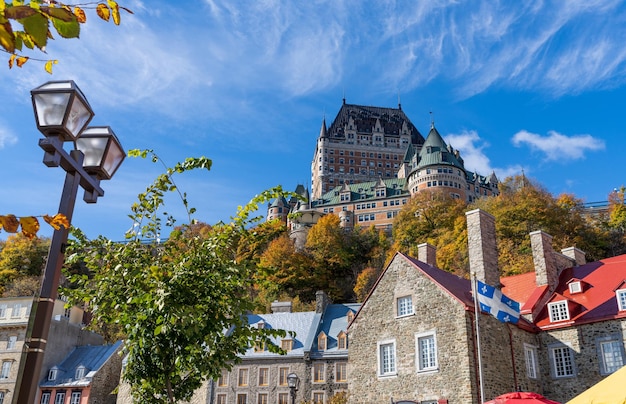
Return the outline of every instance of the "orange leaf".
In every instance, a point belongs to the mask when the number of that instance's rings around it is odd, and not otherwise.
[[[9,68],[11,69],[13,66],[15,60],[17,56],[15,54],[11,54],[10,58],[8,64],[9,62]]]
[[[113,22],[114,20],[115,25],[119,25],[120,23],[120,18],[119,7],[116,1],[112,0],[107,0],[107,2],[112,12]]]
[[[59,230],[62,225],[67,230],[70,226],[69,222],[66,216],[60,213],[59,213],[52,217],[47,215],[43,216],[44,220],[56,230]]]
[[[40,227],[38,220],[34,217],[21,217],[19,221],[20,221],[22,232],[25,236],[31,239],[35,237]]]
[[[58,63],[58,60],[48,60],[45,64],[45,70],[50,74],[52,74],[52,65]]]
[[[83,9],[82,9],[78,7],[74,7],[74,8],[73,12],[76,17],[78,22],[81,23],[85,23],[86,21],[86,14]]]
[[[19,58],[18,56],[16,63],[18,67],[22,67],[28,60],[29,59],[28,57],[20,56]]]
[[[103,3],[99,3],[96,8],[97,15],[102,19],[106,21],[109,21],[110,17],[110,11],[107,5]]]
[[[11,233],[16,233],[19,226],[19,222],[17,218],[13,215],[7,215],[5,216],[0,216],[0,222],[2,223],[2,227],[4,228],[6,232]]]

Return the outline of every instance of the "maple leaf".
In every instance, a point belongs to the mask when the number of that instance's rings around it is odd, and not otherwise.
[[[39,223],[36,217],[28,216],[30,217],[21,217],[19,220],[21,226],[22,232],[27,238],[31,239],[35,238],[38,231],[40,227]]]
[[[60,227],[63,226],[67,230],[70,226],[69,222],[66,216],[60,213],[59,213],[51,217],[51,216],[47,215],[43,216],[44,220],[56,230],[60,230]]]
[[[19,222],[15,215],[6,215],[4,216],[0,216],[0,222],[7,233],[16,233],[18,229],[19,225]]]

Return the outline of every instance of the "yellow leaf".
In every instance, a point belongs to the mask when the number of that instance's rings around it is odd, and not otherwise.
[[[16,55],[15,54],[11,54],[10,58],[8,64],[9,62],[9,67],[10,69],[14,66],[13,65],[16,58]]]
[[[110,11],[107,5],[103,3],[99,3],[96,8],[97,15],[102,19],[106,21],[109,21],[110,17]]]
[[[52,65],[58,63],[58,60],[48,60],[45,64],[45,70],[50,74],[52,74]]]
[[[11,233],[16,233],[19,226],[19,222],[17,218],[13,215],[6,215],[4,216],[0,216],[0,222],[2,223],[2,227],[4,228],[6,232]]]
[[[16,63],[18,67],[22,67],[28,60],[29,59],[28,57],[20,56],[19,58],[18,56]]]
[[[79,7],[74,7],[74,8],[73,12],[76,17],[78,22],[81,23],[85,23],[86,21],[86,14],[83,9],[82,9]]]
[[[52,217],[48,215],[43,216],[44,220],[56,230],[59,230],[62,225],[67,230],[70,226],[69,222],[66,216],[60,213],[59,213]]]
[[[35,237],[40,227],[38,220],[34,217],[21,217],[19,221],[20,221],[22,232],[25,236],[31,239]]]
[[[107,0],[107,2],[112,12],[113,22],[114,20],[115,25],[119,25],[120,23],[120,18],[119,7],[117,2],[112,0]]]

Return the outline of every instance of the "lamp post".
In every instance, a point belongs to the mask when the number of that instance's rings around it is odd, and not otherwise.
[[[290,389],[291,401],[292,404],[295,404],[296,394],[298,390],[300,381],[299,378],[296,373],[290,373],[287,377],[287,381],[289,389]]]
[[[39,145],[44,151],[43,163],[49,167],[62,167],[66,172],[66,177],[58,211],[71,221],[79,185],[84,189],[84,200],[88,203],[95,203],[104,194],[99,181],[111,179],[125,157],[125,153],[118,139],[109,127],[87,127],[94,114],[85,97],[73,81],[51,81],[30,91],[38,130],[45,136],[39,140]],[[34,298],[30,314],[18,376],[12,402],[16,404],[33,404],[38,390],[39,379],[60,278],[69,229],[54,230],[39,294]],[[63,148],[64,142],[73,142],[74,148],[69,153]]]

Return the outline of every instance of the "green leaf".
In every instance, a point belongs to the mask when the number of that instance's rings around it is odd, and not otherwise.
[[[51,17],[51,19],[56,19],[60,20],[64,22],[69,22],[77,20],[75,15],[69,10],[64,8],[54,7],[42,7],[39,9]]]
[[[15,48],[16,46],[15,41],[15,37],[12,30],[11,24],[8,21],[3,24],[0,24],[0,44],[7,52],[11,53],[15,52]]]
[[[39,14],[37,10],[29,6],[20,5],[18,6],[14,6],[6,7],[4,14],[6,18],[18,20],[30,17],[34,15]]]
[[[39,49],[44,49],[46,45],[48,37],[48,19],[41,14],[37,13],[26,18],[20,20],[23,26],[25,31]]]
[[[69,21],[65,21],[57,18],[52,18],[51,20],[56,30],[62,38],[78,38],[80,33],[80,24],[74,15],[72,13],[72,17]]]

